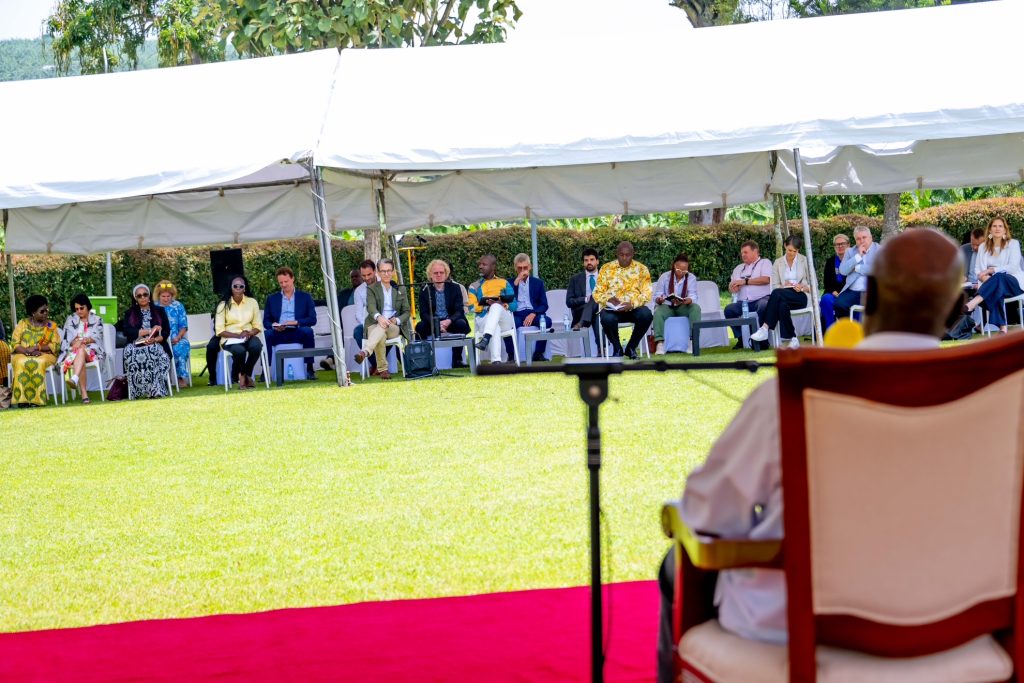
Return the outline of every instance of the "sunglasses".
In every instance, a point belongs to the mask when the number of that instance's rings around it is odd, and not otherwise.
[[[136,300],[137,299],[149,298],[150,294],[146,292],[142,292],[135,295]]]
[[[82,311],[87,310],[89,309],[85,306],[81,305],[75,305],[74,307],[76,311]]]
[[[158,289],[162,289],[169,290],[173,288],[173,286],[174,285],[165,283],[165,284],[158,285]]]
[[[243,284],[232,284],[231,286],[233,290],[243,290],[245,289],[245,285]]]

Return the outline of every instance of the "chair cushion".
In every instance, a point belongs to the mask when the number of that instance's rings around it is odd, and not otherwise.
[[[822,683],[910,683],[917,681],[932,683],[977,683],[1008,680],[1013,671],[1012,660],[991,636],[982,636],[958,647],[928,656],[896,659],[872,656],[853,651],[823,646],[817,648],[818,680]],[[679,652],[683,660],[711,681],[754,683],[788,683],[788,654],[786,646],[748,640],[724,630],[716,619],[688,630],[680,641]]]

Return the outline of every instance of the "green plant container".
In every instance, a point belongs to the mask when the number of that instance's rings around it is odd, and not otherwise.
[[[116,324],[118,321],[117,298],[113,296],[106,296],[90,295],[89,298],[92,304],[93,310],[105,323]]]

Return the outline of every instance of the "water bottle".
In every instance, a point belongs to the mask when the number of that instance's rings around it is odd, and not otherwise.
[[[742,317],[746,318],[749,314],[749,305],[747,300],[744,300],[741,305]]]
[[[293,365],[290,362],[287,367],[286,373],[286,377],[287,381],[293,381],[295,378]]]
[[[548,330],[548,320],[546,316],[540,314],[539,319],[539,327],[541,333],[546,333]]]
[[[741,334],[742,344],[744,348],[747,348],[750,343],[749,338],[749,328],[745,325],[741,325]],[[741,306],[742,318],[747,318],[749,314],[749,305],[747,300],[743,300]]]
[[[737,293],[733,293],[731,297],[731,302],[734,304],[738,302],[738,295]]]
[[[571,316],[567,311],[563,316],[563,326],[566,331],[570,330],[571,326]]]

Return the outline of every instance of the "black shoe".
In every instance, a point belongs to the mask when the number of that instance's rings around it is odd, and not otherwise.
[[[741,350],[744,348],[742,339],[738,339],[734,345],[732,350]]]
[[[620,346],[620,348],[613,348],[611,356],[614,357],[623,357],[624,353],[623,354],[623,350]]]
[[[546,361],[545,355],[541,354],[534,354],[532,357],[532,361],[535,362],[541,362]]]
[[[333,358],[328,357],[320,361],[319,365],[323,370],[334,371],[335,367]]]
[[[484,334],[481,338],[476,341],[475,346],[477,349],[482,351],[487,349],[491,338],[491,334]]]
[[[638,355],[635,349],[626,347],[628,348],[625,351],[625,355],[628,359],[633,360],[638,360]]]
[[[469,366],[462,360],[452,361],[452,369],[463,369]]]

